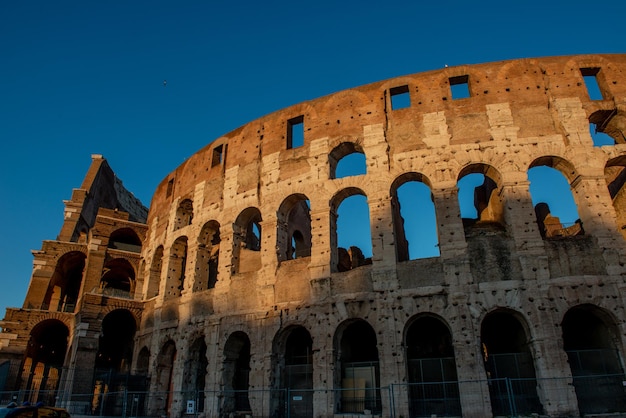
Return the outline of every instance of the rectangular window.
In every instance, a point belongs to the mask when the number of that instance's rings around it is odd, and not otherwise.
[[[304,116],[302,115],[295,118],[290,119],[287,124],[287,149],[290,149],[300,147],[304,145]]]
[[[597,76],[601,68],[582,68],[580,69],[587,91],[588,95],[591,100],[604,100],[604,97],[598,83]]]
[[[411,106],[408,84],[403,86],[395,87],[390,89],[391,102],[391,106],[392,110],[407,108]]]
[[[220,165],[224,162],[223,160],[224,154],[223,149],[224,151],[224,145],[219,145],[213,149],[211,165],[211,167],[216,167],[214,166]]]
[[[449,80],[451,91],[453,101],[454,100],[466,98],[470,98],[469,83],[469,75],[464,75],[462,76],[450,77]]]

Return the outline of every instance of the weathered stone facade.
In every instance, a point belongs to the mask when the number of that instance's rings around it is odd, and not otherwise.
[[[382,81],[295,105],[254,121],[205,146],[165,178],[155,192],[145,224],[141,220],[141,207],[117,184],[96,184],[102,158],[96,157],[83,185],[66,204],[66,221],[57,241],[46,241],[35,259],[31,284],[22,309],[8,309],[0,336],[1,354],[21,370],[7,381],[25,390],[35,386],[26,376],[48,363],[60,369],[59,385],[73,393],[94,392],[101,368],[149,378],[143,389],[171,394],[147,402],[144,414],[182,416],[190,393],[204,392],[197,409],[201,414],[322,417],[369,412],[383,416],[452,416],[481,417],[511,413],[500,401],[510,387],[518,396],[517,413],[563,416],[626,411],[622,382],[626,324],[624,276],[626,257],[626,202],[622,188],[626,174],[626,55],[585,55],[521,60],[449,68]],[[410,259],[396,190],[408,181],[428,185],[434,206],[439,257]],[[544,165],[560,171],[569,182],[580,220],[568,228],[530,200],[528,169]],[[351,195],[367,196],[372,244],[372,258],[361,256],[359,248],[337,248],[337,208]],[[486,182],[475,191],[477,218],[461,219],[458,180],[471,173],[483,174]],[[66,339],[64,355],[36,352],[28,343],[46,337],[46,325]],[[353,152],[366,155],[366,174],[336,178],[338,161]],[[589,124],[612,138],[613,145],[594,146]],[[597,81],[600,97],[594,97],[584,79]],[[467,87],[467,97],[455,98],[452,86]],[[294,390],[288,404],[279,389]],[[297,143],[295,129],[303,130],[303,144]],[[429,386],[448,394],[426,394]],[[394,104],[401,97],[407,105]]]

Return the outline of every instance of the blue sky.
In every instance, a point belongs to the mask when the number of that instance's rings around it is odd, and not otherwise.
[[[446,2],[372,1],[313,2],[255,1],[90,1],[6,0],[0,3],[0,140],[4,151],[0,154],[0,214],[4,222],[0,244],[0,308],[22,305],[32,268],[31,250],[41,249],[41,241],[56,238],[63,220],[63,199],[70,199],[72,188],[79,187],[94,154],[102,154],[129,189],[147,205],[157,184],[185,159],[216,138],[252,120],[286,106],[378,80],[450,66],[538,56],[626,52],[623,30],[626,2],[609,0],[592,5],[581,1],[469,2],[452,0]]]

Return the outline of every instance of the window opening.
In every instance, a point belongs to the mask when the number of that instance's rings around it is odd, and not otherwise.
[[[452,98],[454,100],[468,98],[470,97],[469,82],[469,75],[461,75],[463,76],[450,77],[449,80]]]
[[[288,124],[287,139],[287,149],[290,149],[300,147],[304,145],[304,116],[299,116],[289,120],[287,126]]]
[[[604,100],[602,92],[598,83],[597,76],[601,68],[582,68],[580,69],[587,91],[588,95],[591,100]]]
[[[397,188],[394,209],[394,221],[398,262],[423,258],[436,257],[440,255],[437,230],[437,224],[434,204],[430,188],[425,184],[419,181],[408,181]]]
[[[193,217],[193,202],[189,199],[185,199],[179,203],[176,213],[176,217],[174,226],[174,230],[177,230],[191,224]]]
[[[476,189],[485,183],[485,175],[481,173],[472,173],[465,176],[458,181],[458,194],[461,216],[464,219],[479,219],[478,211],[475,202],[475,193]]]
[[[211,167],[214,167],[223,163],[223,159],[224,155],[223,150],[224,150],[224,146],[223,144],[214,148],[212,154],[212,158]]]
[[[366,196],[362,195],[353,195],[343,200],[338,208],[336,225],[338,260],[337,267],[337,271],[346,271],[364,265],[372,264],[372,247],[370,226],[369,209]]]
[[[277,214],[278,220],[277,225],[276,248],[278,260],[281,261],[292,260],[297,258],[308,257],[311,255],[311,228],[310,203],[305,195],[295,194],[286,198],[281,204]]]
[[[593,141],[593,145],[597,147],[608,145],[615,145],[615,141],[614,138],[607,134],[598,130],[597,124],[590,123],[590,133]]]
[[[248,249],[255,251],[260,251],[261,234],[261,230],[260,226],[258,222],[252,222],[250,225],[251,234],[248,234],[248,238],[246,242]]]
[[[357,152],[355,152],[345,156],[338,161],[335,173],[335,177],[337,179],[351,176],[362,175],[366,174],[367,171],[366,166],[366,161],[365,154]]]
[[[569,183],[561,172],[549,166],[536,166],[528,170],[528,177],[530,181],[529,189],[535,211],[540,232],[544,238],[578,235],[583,233],[575,202],[572,195]]]
[[[354,142],[343,142],[334,148],[329,154],[330,179],[334,179],[357,175],[366,174],[366,158],[363,150],[361,146]]]
[[[408,84],[403,86],[395,87],[390,89],[391,102],[391,106],[392,110],[396,110],[411,107],[410,97]]]

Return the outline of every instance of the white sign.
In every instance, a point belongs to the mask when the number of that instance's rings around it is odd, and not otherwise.
[[[195,400],[187,400],[186,411],[187,414],[194,414],[195,412]]]

